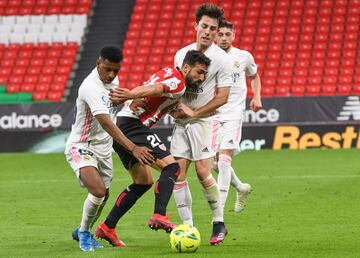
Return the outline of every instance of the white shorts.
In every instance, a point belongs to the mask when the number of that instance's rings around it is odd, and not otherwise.
[[[80,186],[84,188],[84,186],[80,178],[80,168],[91,166],[96,168],[105,185],[106,188],[109,188],[111,184],[113,176],[113,169],[112,156],[105,158],[101,158],[96,155],[96,152],[90,149],[83,146],[79,146],[73,145],[65,154],[68,162],[74,171],[78,179]]]
[[[174,157],[183,158],[193,161],[196,161],[210,158],[216,156],[216,140],[218,135],[219,127],[219,123],[215,121],[204,121],[200,120],[202,121],[190,122],[184,125],[176,124],[174,128],[171,141],[170,152]]]
[[[235,121],[230,121],[220,122],[219,121],[220,125],[219,133],[217,141],[217,150],[225,150],[225,149],[234,151],[234,154],[238,154],[240,151],[240,144],[242,129],[242,120],[233,120]]]

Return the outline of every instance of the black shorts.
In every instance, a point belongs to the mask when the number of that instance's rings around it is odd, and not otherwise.
[[[152,150],[152,155],[157,159],[162,159],[167,156],[171,155],[167,149],[165,145],[155,133],[148,127],[142,124],[140,120],[135,118],[125,117],[117,117],[117,125],[118,127],[130,141],[139,146],[143,146],[147,147]],[[113,147],[116,152],[121,160],[125,168],[129,170],[137,163],[139,162],[132,154],[131,152],[115,141],[113,143]]]

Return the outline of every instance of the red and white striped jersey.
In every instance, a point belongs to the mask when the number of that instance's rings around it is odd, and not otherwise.
[[[150,110],[145,110],[139,107],[135,112],[130,109],[130,106],[133,100],[126,101],[122,110],[118,114],[118,116],[121,116],[137,118],[146,126],[150,127],[157,123],[161,118],[163,116],[167,113],[176,105],[180,98],[185,92],[185,80],[183,76],[180,71],[174,68],[167,67],[159,71],[152,75],[148,81],[143,84],[146,85],[151,85],[157,83],[161,83],[164,87],[164,92],[163,96],[159,97],[146,97],[144,98],[148,104]]]
[[[94,115],[103,114],[109,114],[114,123],[115,123],[117,107],[113,105],[109,98],[110,89],[114,88],[119,86],[118,78],[116,77],[111,84],[104,84],[100,79],[97,69],[95,68],[85,79],[79,88],[78,96],[76,102],[76,111],[75,120],[69,137],[66,144],[66,152],[75,145],[84,144],[88,147],[93,147],[101,157],[107,157],[111,155],[112,149],[113,139],[102,127]]]

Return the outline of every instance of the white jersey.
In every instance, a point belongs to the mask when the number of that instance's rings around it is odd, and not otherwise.
[[[232,79],[231,74],[232,74],[231,59],[229,55],[219,47],[213,43],[204,53],[211,61],[205,81],[197,88],[191,88],[187,87],[185,93],[181,99],[182,102],[188,106],[193,109],[201,107],[205,105],[214,98],[217,88],[224,87],[231,87],[232,83]],[[174,62],[175,67],[181,67],[186,53],[190,50],[196,50],[197,45],[194,43],[177,51]],[[189,120],[181,120],[176,122],[185,123]],[[213,116],[209,116],[207,120],[213,118]]]
[[[113,122],[115,122],[117,109],[109,99],[110,89],[120,86],[117,76],[111,84],[104,84],[100,79],[97,69],[95,68],[85,79],[80,86],[76,103],[76,111],[75,121],[72,127],[71,133],[67,141],[65,152],[68,152],[74,145],[86,145],[86,147],[94,151],[99,156],[104,158],[111,156],[113,142],[112,138],[102,127],[98,121],[94,116],[100,114],[109,114]]]
[[[237,120],[242,119],[246,106],[246,96],[247,92],[246,79],[245,75],[250,76],[254,76],[257,72],[257,66],[252,55],[247,51],[232,47],[228,53],[232,60],[231,62],[233,71],[232,74],[233,82],[227,103],[218,109],[219,113],[217,117],[221,120]]]

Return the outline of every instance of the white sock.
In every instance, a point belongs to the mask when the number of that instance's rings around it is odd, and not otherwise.
[[[99,208],[103,202],[104,198],[104,197],[101,198],[91,195],[90,192],[84,202],[83,209],[82,220],[81,222],[79,231],[83,232],[84,231],[89,231],[91,230],[91,226],[94,224],[94,220],[98,218],[98,216],[97,216]]]
[[[177,207],[179,215],[183,222],[183,224],[189,224],[193,226],[192,207],[192,198],[190,190],[187,181],[182,181],[184,182],[176,182],[174,186],[173,194]]]
[[[231,185],[238,191],[240,191],[242,187],[242,183],[238,177],[237,176],[233,168],[231,166]]]
[[[224,220],[223,215],[223,211],[220,199],[220,194],[218,186],[215,179],[213,177],[211,173],[205,180],[201,181],[202,187],[203,185],[203,190],[205,197],[209,204],[213,214],[213,222],[217,221],[218,222],[223,222]]]
[[[96,222],[100,216],[105,205],[106,205],[106,201],[102,203],[99,207],[96,214],[91,223],[90,228],[91,229]]]
[[[232,175],[231,161],[231,157],[225,154],[221,154],[222,155],[219,155],[218,168],[219,172],[218,175],[218,185],[220,193],[220,198],[223,210],[227,199],[227,198],[230,186]]]

